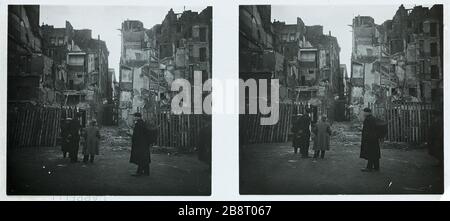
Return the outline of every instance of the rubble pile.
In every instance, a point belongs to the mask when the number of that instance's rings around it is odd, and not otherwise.
[[[101,146],[105,148],[110,148],[114,151],[129,150],[131,149],[131,137],[127,131],[123,129],[116,127],[103,127],[100,132],[102,137],[101,142]]]

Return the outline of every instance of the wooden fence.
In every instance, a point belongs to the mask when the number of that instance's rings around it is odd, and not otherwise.
[[[81,122],[82,126],[86,125],[86,115],[85,111],[72,107],[44,107],[28,105],[23,105],[21,106],[8,106],[7,125],[7,145],[12,148],[31,147],[35,147],[56,146],[58,139],[60,136],[60,130],[61,120],[62,120],[68,117],[73,118],[77,113],[81,113]]]
[[[37,107],[8,107],[7,124],[7,146],[13,148],[26,147],[55,146],[60,129],[61,110],[59,108]]]
[[[192,149],[199,146],[200,139],[202,139],[200,136],[200,129],[204,126],[202,117],[203,118],[207,117],[204,115],[199,115],[195,114],[183,115],[172,114],[169,112],[164,112],[160,113],[143,113],[143,119],[147,122],[154,120],[159,129],[158,136],[157,145],[162,146],[173,147],[187,150]]]
[[[432,113],[436,108],[436,106],[428,103],[391,103],[387,102],[382,104],[370,104],[368,107],[372,109],[374,116],[385,120],[388,124],[388,134],[386,140],[394,142],[398,142],[419,143],[426,142],[428,136],[428,132],[433,119],[432,118]]]
[[[294,116],[299,113],[305,113],[306,109],[311,107],[306,104],[300,103],[280,103],[279,108],[279,120],[276,124],[272,125],[261,125],[260,122],[261,118],[261,114],[241,114],[239,119],[240,141],[242,143],[248,144],[251,143],[263,143],[286,142],[288,141],[291,132],[293,117]],[[322,112],[320,107],[317,112],[312,115],[320,115]],[[313,116],[313,118],[317,118],[317,116]]]

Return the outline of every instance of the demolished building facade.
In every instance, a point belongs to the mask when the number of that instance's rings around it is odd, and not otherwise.
[[[42,33],[39,26],[39,17],[40,13],[39,6],[31,6],[9,5],[8,10],[8,103],[30,103],[34,105],[38,104],[42,105],[51,106],[59,105],[64,99],[62,92],[64,88],[63,79],[66,73],[65,68],[55,64],[52,58],[44,53],[46,49],[43,43]]]
[[[263,5],[255,6],[240,6],[240,58],[239,64],[240,78],[247,79],[251,78],[256,79],[279,79],[280,85],[280,102],[299,102],[310,105],[315,109],[320,108],[322,113],[327,115],[332,120],[343,120],[345,107],[342,105],[341,111],[336,111],[335,102],[344,98],[344,79],[341,72],[339,55],[340,48],[336,38],[329,33],[327,35],[323,33],[323,26],[318,25],[312,26],[305,25],[301,18],[297,18],[296,24],[289,24],[279,21],[271,21],[271,7]]]
[[[211,78],[212,64],[212,9],[208,7],[199,13],[188,10],[178,14],[171,9],[160,24],[155,25],[149,29],[144,28],[142,21],[129,20],[122,22],[122,48],[119,79],[120,90],[119,103],[119,117],[122,123],[131,124],[132,120],[131,114],[144,111],[155,113],[170,111],[170,102],[175,93],[170,91],[170,86],[173,81],[180,78],[188,80],[193,85],[195,72],[199,73],[204,81]]]
[[[353,19],[353,46],[352,55],[350,104],[355,114],[359,113],[360,109],[372,103],[381,103],[387,101],[420,102],[429,103],[443,103],[443,53],[442,49],[443,37],[443,19],[442,15],[443,11],[442,5],[435,5],[430,8],[419,6],[407,9],[401,4],[392,20],[388,20],[380,25],[375,24],[374,19],[368,16],[358,16]]]
[[[103,105],[112,102],[111,88],[111,84],[108,84],[110,77],[108,73],[108,62],[109,52],[105,42],[101,40],[99,35],[96,39],[92,37],[92,30],[88,29],[74,29],[70,22],[66,21],[65,27],[60,28],[56,28],[52,25],[43,24],[41,28],[43,35],[44,54],[51,57],[57,67],[63,74],[58,74],[58,78],[61,79],[63,85],[61,90],[64,98],[60,105],[65,106],[78,108],[86,112],[88,119],[95,119],[101,124],[104,122],[103,117]]]

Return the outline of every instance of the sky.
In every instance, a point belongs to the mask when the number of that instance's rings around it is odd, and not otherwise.
[[[394,15],[400,5],[372,5],[332,6],[288,6],[272,5],[272,22],[274,19],[286,22],[286,24],[296,24],[297,17],[300,17],[307,26],[314,25],[322,25],[324,34],[328,34],[331,30],[331,35],[337,37],[338,43],[341,49],[340,56],[340,64],[346,64],[348,76],[350,73],[350,66],[352,47],[352,34],[350,24],[351,26],[353,18],[359,15],[364,16],[370,16],[374,18],[376,24],[381,24],[385,21],[393,18]],[[414,6],[405,5],[405,8],[411,8]]]
[[[58,27],[64,27],[66,20],[70,22],[75,29],[91,29],[93,38],[96,38],[99,34],[101,39],[106,41],[107,47],[110,52],[109,59],[109,67],[115,69],[117,81],[119,76],[118,72],[119,68],[121,39],[119,30],[123,21],[127,19],[134,20],[139,20],[143,22],[145,28],[150,28],[154,25],[162,22],[170,7],[146,6],[78,6],[74,5],[70,6],[47,6],[43,5],[40,9],[40,22]],[[347,65],[347,72],[350,73],[350,60],[352,48],[352,41],[351,24],[354,17],[359,15],[364,16],[372,16],[377,24],[382,24],[385,20],[391,19],[400,5],[356,5],[348,6],[344,5],[338,6],[325,6],[301,5],[297,6],[287,5],[272,5],[272,22],[274,19],[291,24],[296,24],[296,17],[300,17],[306,25],[322,25],[326,35],[330,30],[332,35],[336,37],[341,48],[340,59],[341,63]],[[181,13],[185,7],[185,9],[199,12],[207,6],[176,6],[172,9],[177,13]],[[414,5],[405,5],[406,8],[412,8]]]
[[[121,23],[125,20],[139,20],[143,22],[145,28],[150,28],[157,24],[160,24],[171,7],[145,6],[79,6],[49,6],[41,5],[40,10],[40,23],[52,25],[56,28],[63,28],[66,20],[70,22],[74,29],[91,29],[93,39],[100,35],[100,39],[106,42],[109,52],[109,67],[115,69],[116,79],[119,80],[119,66],[121,50],[121,40],[120,33]],[[174,6],[173,9],[175,13],[182,13],[183,9],[195,11],[200,13],[207,6],[185,6]]]

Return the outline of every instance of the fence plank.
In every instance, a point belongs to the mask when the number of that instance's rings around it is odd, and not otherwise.
[[[387,121],[388,125],[388,129],[387,140],[397,142],[422,143],[426,141],[428,136],[428,130],[431,124],[431,114],[435,107],[434,105],[426,103],[390,103],[389,102],[382,104],[372,104],[368,105],[374,110],[374,115]]]

